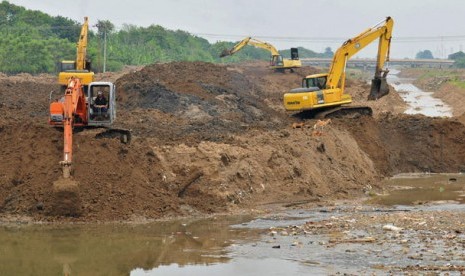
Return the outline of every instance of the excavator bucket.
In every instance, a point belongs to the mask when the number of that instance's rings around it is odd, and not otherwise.
[[[372,81],[371,90],[369,95],[368,100],[376,100],[380,98],[381,98],[389,93],[389,87],[386,80],[386,77],[375,77]]]
[[[226,49],[224,49],[220,55],[220,57],[223,57],[231,55],[230,50]]]
[[[51,214],[58,216],[66,216],[77,217],[81,214],[82,206],[80,197],[79,192],[79,183],[69,178],[60,177],[57,181],[53,182],[52,205]]]

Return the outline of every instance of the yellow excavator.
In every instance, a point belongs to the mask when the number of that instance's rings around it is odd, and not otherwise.
[[[372,115],[372,110],[368,107],[344,106],[352,102],[352,97],[348,94],[344,94],[345,80],[345,73],[347,61],[354,55],[371,43],[379,38],[376,69],[368,100],[375,100],[381,98],[389,93],[389,88],[386,81],[388,70],[383,68],[386,61],[389,61],[389,57],[392,33],[394,21],[391,17],[387,18],[373,27],[366,30],[357,36],[346,41],[343,44],[335,53],[329,72],[325,74],[317,74],[306,76],[302,82],[302,87],[290,90],[289,92],[285,93],[283,98],[284,106],[287,111],[295,111],[316,110],[321,111],[318,117],[327,117],[343,115],[349,113],[359,113],[365,115]]]
[[[90,84],[94,79],[94,74],[91,70],[91,62],[86,59],[87,50],[88,34],[88,17],[84,17],[84,22],[82,26],[79,38],[76,49],[77,49],[76,60],[67,60],[61,61],[60,66],[60,72],[58,78],[58,82],[62,87],[66,87],[70,78],[73,77],[80,78],[82,85],[86,86]]]
[[[247,37],[236,44],[233,48],[229,49],[225,49],[220,55],[220,57],[230,56],[239,51],[247,45],[250,45],[270,51],[271,55],[270,64],[271,69],[278,71],[283,72],[288,69],[292,72],[294,68],[299,68],[302,66],[299,57],[297,48],[291,48],[291,59],[287,59],[282,57],[274,46],[270,44],[251,37]]]

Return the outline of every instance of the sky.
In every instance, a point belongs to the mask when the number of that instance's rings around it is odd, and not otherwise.
[[[273,0],[136,0],[125,1],[105,0],[9,0],[8,2],[34,10],[39,10],[53,16],[60,15],[83,23],[84,16],[88,16],[91,25],[98,20],[109,20],[119,29],[125,24],[141,26],[158,25],[174,30],[180,29],[205,38],[212,42],[220,40],[237,41],[247,36],[255,37],[271,43],[279,49],[301,46],[321,53],[328,46],[335,50],[345,41],[390,16],[395,20],[391,50],[391,58],[413,58],[418,51],[429,49],[436,58],[446,58],[448,54],[465,49],[465,0],[391,0],[383,1],[361,0],[289,0],[285,1]],[[376,54],[376,42],[355,56],[361,58],[374,58]]]

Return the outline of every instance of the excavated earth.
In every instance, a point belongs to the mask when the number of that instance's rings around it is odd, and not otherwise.
[[[62,131],[46,124],[50,92],[59,90],[53,75],[0,75],[0,215],[3,220],[62,221],[131,221],[218,213],[256,210],[273,203],[290,204],[297,202],[323,202],[327,200],[358,197],[371,189],[380,189],[381,178],[402,172],[465,172],[465,133],[464,118],[445,119],[403,115],[404,103],[395,91],[375,102],[366,102],[370,87],[363,80],[349,80],[346,88],[357,105],[370,105],[374,111],[374,117],[334,119],[315,135],[313,126],[317,121],[306,116],[285,113],[281,103],[282,94],[288,89],[298,87],[303,76],[316,72],[315,68],[302,68],[293,73],[275,73],[266,69],[266,63],[251,63],[236,65],[221,65],[199,62],[177,62],[151,65],[141,68],[129,68],[123,72],[97,76],[116,83],[118,112],[116,126],[131,129],[134,136],[130,144],[122,144],[118,139],[106,135],[102,129],[75,129],[74,146],[74,180],[78,182],[82,207],[77,218],[59,217],[53,209],[53,182],[59,179],[61,172],[59,164],[62,154]],[[302,128],[292,128],[292,123],[304,123]],[[54,92],[52,99],[59,96]]]

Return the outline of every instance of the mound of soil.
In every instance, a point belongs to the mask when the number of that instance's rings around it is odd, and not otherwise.
[[[118,89],[118,104],[130,112],[138,112],[148,110],[155,110],[161,114],[161,118],[145,118],[144,123],[150,124],[154,128],[152,132],[145,131],[143,135],[152,135],[164,140],[175,140],[184,139],[195,132],[198,141],[207,139],[217,141],[228,134],[241,132],[248,128],[274,129],[281,127],[288,118],[270,108],[265,101],[265,93],[244,75],[232,70],[225,66],[202,62],[176,62],[164,64],[156,64],[148,66],[139,71],[127,74],[116,82]],[[184,124],[177,120],[174,133],[164,127],[156,127],[164,120],[170,123],[172,115],[184,121]]]
[[[377,119],[363,117],[355,121],[340,121],[341,126],[349,130],[357,141],[361,149],[368,154],[375,164],[380,173],[384,175],[390,175],[409,172],[460,172],[465,171],[465,149],[462,145],[465,141],[465,125],[452,119],[433,118],[420,115],[393,115],[388,113]]]
[[[463,145],[465,126],[456,119],[437,119],[386,113],[385,105],[396,103],[398,95],[393,92],[373,106],[377,115],[373,118],[334,119],[316,134],[313,127],[317,120],[305,120],[302,128],[293,129],[290,124],[298,120],[283,111],[281,104],[282,93],[300,84],[302,76],[316,72],[311,68],[303,68],[292,74],[273,73],[261,64],[225,66],[198,62],[181,62],[150,65],[138,71],[131,70],[116,81],[118,88],[118,124],[133,130],[133,142],[123,145],[118,139],[101,135],[101,129],[75,129],[74,142],[73,179],[78,182],[81,207],[78,218],[65,218],[53,215],[53,183],[60,178],[63,132],[47,125],[48,98],[51,90],[58,90],[58,85],[52,84],[52,76],[0,77],[0,157],[0,213],[2,217],[13,215],[28,216],[36,220],[123,221],[260,208],[264,204],[281,202],[312,201],[352,197],[379,186],[381,177],[400,172],[425,171],[464,171],[465,157]],[[364,85],[353,81],[349,86],[355,98],[368,95]]]

